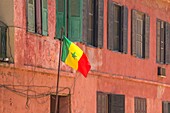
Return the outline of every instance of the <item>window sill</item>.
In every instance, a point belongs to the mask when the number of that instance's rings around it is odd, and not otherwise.
[[[44,35],[32,32],[28,31],[27,30],[27,34],[35,35],[39,37],[47,37],[49,35]]]

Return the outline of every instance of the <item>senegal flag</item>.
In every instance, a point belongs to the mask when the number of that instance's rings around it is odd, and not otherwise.
[[[85,54],[84,53],[79,47],[69,40],[64,36],[63,37],[62,53],[62,57],[61,60],[69,66],[76,70],[77,70],[82,73],[86,78],[87,76],[87,74],[91,67]]]

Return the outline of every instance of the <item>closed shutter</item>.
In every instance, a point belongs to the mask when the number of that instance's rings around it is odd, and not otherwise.
[[[42,16],[41,11],[41,0],[36,0],[36,33],[41,34],[42,32],[42,26],[41,17],[42,17],[41,14]]]
[[[136,32],[137,28],[137,11],[136,10],[132,10],[132,43],[131,47],[132,51],[131,49],[132,55],[136,56],[136,38],[137,30]]]
[[[42,0],[42,34],[47,36],[48,32],[48,0]]]
[[[161,29],[160,42],[160,61],[161,63],[165,63],[165,25],[163,21],[161,21],[161,27],[160,31]]]
[[[70,96],[58,96],[58,109],[57,113],[70,113],[70,105],[71,107],[70,103],[71,105],[70,100]],[[56,103],[56,95],[51,95],[50,99],[51,97],[50,108],[50,113],[55,113],[55,109],[56,105],[55,107]]]
[[[166,28],[165,33],[166,33],[165,36],[165,41],[166,39],[165,43],[166,41],[165,47],[166,45],[165,50],[165,62],[166,64],[170,64],[170,24],[168,23],[166,23],[165,30]]]
[[[56,95],[51,95],[50,98],[50,113],[55,113],[55,109],[56,101]]]
[[[125,96],[124,95],[120,95],[110,94],[109,97],[109,113],[125,113]]]
[[[97,113],[108,113],[108,98],[107,94],[99,92],[97,94]]]
[[[113,32],[114,28],[113,30],[114,25],[113,27],[114,23],[114,20],[113,22],[114,18],[114,14],[113,16],[114,12],[114,2],[113,4],[112,0],[109,0],[108,5],[108,26],[107,24],[108,28],[108,34],[107,38],[108,36],[107,41],[107,45],[108,49],[113,50]]]
[[[97,35],[98,33],[97,38],[97,47],[102,48],[103,46],[103,23],[104,9],[104,0],[98,0],[98,18],[97,23],[98,21],[98,26]]]
[[[66,6],[67,3],[65,1],[67,0],[56,0],[56,13],[57,17],[55,18],[57,18],[56,23],[56,28],[57,26],[56,31],[56,36],[57,38],[61,38],[61,28],[65,29],[64,30],[64,35],[68,34],[67,33],[66,26],[66,12],[67,14],[66,8],[67,4]]]
[[[123,39],[122,43],[121,47],[122,45],[122,47],[121,51],[126,54],[127,54],[128,48],[128,8],[126,6],[122,6],[121,9],[121,20],[122,18],[121,23],[122,21],[121,26],[122,26],[121,29],[122,33],[121,34],[121,39]]]
[[[68,29],[68,38],[72,41],[82,41],[82,10],[83,12],[82,7],[82,0],[69,0],[69,18],[68,22],[69,20]]]
[[[70,107],[71,105],[70,100],[70,96],[59,96],[59,113],[70,113]]]
[[[150,18],[146,13],[145,15],[145,29],[144,27],[145,32],[143,33],[145,33],[144,42],[145,48],[144,46],[144,51],[145,55],[144,56],[145,58],[149,58],[149,47],[150,43],[149,45],[150,39]]]
[[[146,105],[146,99],[145,98],[141,98],[135,97],[135,104],[134,102],[135,106],[135,113],[147,113],[147,105],[146,107],[147,103]]]
[[[27,13],[27,29],[30,33],[31,32],[35,33],[35,1],[33,0],[28,0]]]
[[[161,28],[160,30],[161,26],[161,22],[158,20],[157,19],[156,26],[156,57],[158,64],[160,61],[160,42],[161,32]]]
[[[168,102],[162,102],[162,113],[168,113],[170,112],[170,111],[168,112]]]

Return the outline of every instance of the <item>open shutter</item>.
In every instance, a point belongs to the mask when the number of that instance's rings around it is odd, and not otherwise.
[[[69,0],[69,18],[68,22],[69,20],[68,29],[68,38],[72,41],[82,41],[82,0]]]
[[[42,28],[41,15],[42,15],[41,12],[41,0],[36,0],[36,33],[41,34],[42,32]]]
[[[131,49],[132,55],[136,56],[136,38],[137,30],[136,32],[137,28],[137,11],[136,10],[132,10],[132,42],[131,46],[133,47],[131,47],[132,51]]]
[[[27,9],[28,13],[27,11],[27,29],[30,33],[31,32],[35,33],[35,1],[33,0],[28,0],[28,4]]]
[[[97,113],[108,113],[108,95],[104,93],[98,92],[97,95]]]
[[[113,50],[113,32],[114,28],[113,30],[114,25],[113,27],[114,21],[114,2],[113,4],[112,0],[109,0],[108,5],[108,34],[107,45],[108,49]]]
[[[120,95],[110,94],[109,97],[109,113],[125,113],[125,96],[124,95]]]
[[[165,33],[165,41],[166,39],[165,43],[166,41],[165,48],[165,62],[166,64],[170,64],[170,24],[168,23],[166,23],[165,27],[165,31],[166,35]]]
[[[48,0],[42,0],[42,34],[47,36],[48,32]]]
[[[122,6],[121,9],[121,20],[122,18],[121,23],[122,21],[121,26],[122,26],[121,29],[122,33],[121,34],[121,38],[123,39],[122,43],[123,45],[121,51],[126,54],[128,50],[128,8],[126,6]]]
[[[97,47],[102,48],[103,46],[103,23],[104,9],[104,0],[98,0],[98,21],[97,19],[98,24],[97,37],[98,37],[97,40]]]
[[[168,110],[168,102],[162,102],[162,113],[169,113]]]
[[[145,36],[144,39],[145,37],[144,41],[145,40],[144,44],[145,46],[144,50],[145,54],[145,58],[149,58],[149,47],[150,43],[149,45],[150,39],[150,18],[146,13],[145,16],[145,26],[144,31],[145,29],[144,34],[145,32]]]
[[[67,6],[65,0],[56,0],[56,11],[57,9],[56,14],[57,12],[56,16],[57,15],[56,19],[57,17],[56,24],[56,28],[57,26],[56,31],[56,38],[60,38],[61,36],[61,28],[65,29],[64,30],[64,35],[67,35],[66,31],[67,33],[66,26],[66,13],[67,15],[66,6]]]

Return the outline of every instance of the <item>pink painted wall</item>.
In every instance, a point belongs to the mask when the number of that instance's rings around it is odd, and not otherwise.
[[[134,113],[134,96],[147,98],[147,113],[161,113],[162,109],[162,100],[170,100],[169,93],[170,95],[170,77],[168,76],[170,73],[170,65],[161,65],[161,66],[166,68],[166,78],[159,78],[157,75],[157,67],[159,64],[156,63],[156,17],[169,22],[170,22],[170,11],[169,13],[170,4],[166,2],[161,2],[161,0],[113,0],[118,3],[127,6],[129,11],[128,20],[128,54],[123,54],[107,50],[107,0],[104,0],[104,47],[101,49],[85,46],[84,44],[77,43],[84,51],[87,55],[92,66],[91,71],[86,79],[79,73],[73,70],[62,63],[61,66],[61,80],[59,85],[61,90],[63,86],[71,89],[71,105],[72,113],[96,113],[96,92],[99,91],[120,94],[124,94],[125,96],[126,113]],[[14,33],[15,43],[14,47],[15,53],[15,64],[6,64],[0,65],[0,84],[8,84],[13,89],[18,87],[25,91],[29,91],[28,93],[34,95],[38,93],[51,92],[55,92],[57,70],[59,51],[59,40],[54,40],[55,34],[56,12],[55,0],[48,0],[48,36],[41,36],[26,32],[26,0],[14,0],[14,17],[15,35]],[[0,88],[0,113],[50,113],[50,100],[49,96],[35,99],[35,98],[28,99],[26,96],[22,96],[4,88]],[[150,17],[150,59],[141,59],[131,56],[131,9],[136,9],[142,12],[148,13]],[[28,89],[23,86],[23,85],[35,86]],[[68,89],[59,93],[64,94],[68,93]],[[38,86],[47,86],[51,88],[41,87],[35,87]]]

